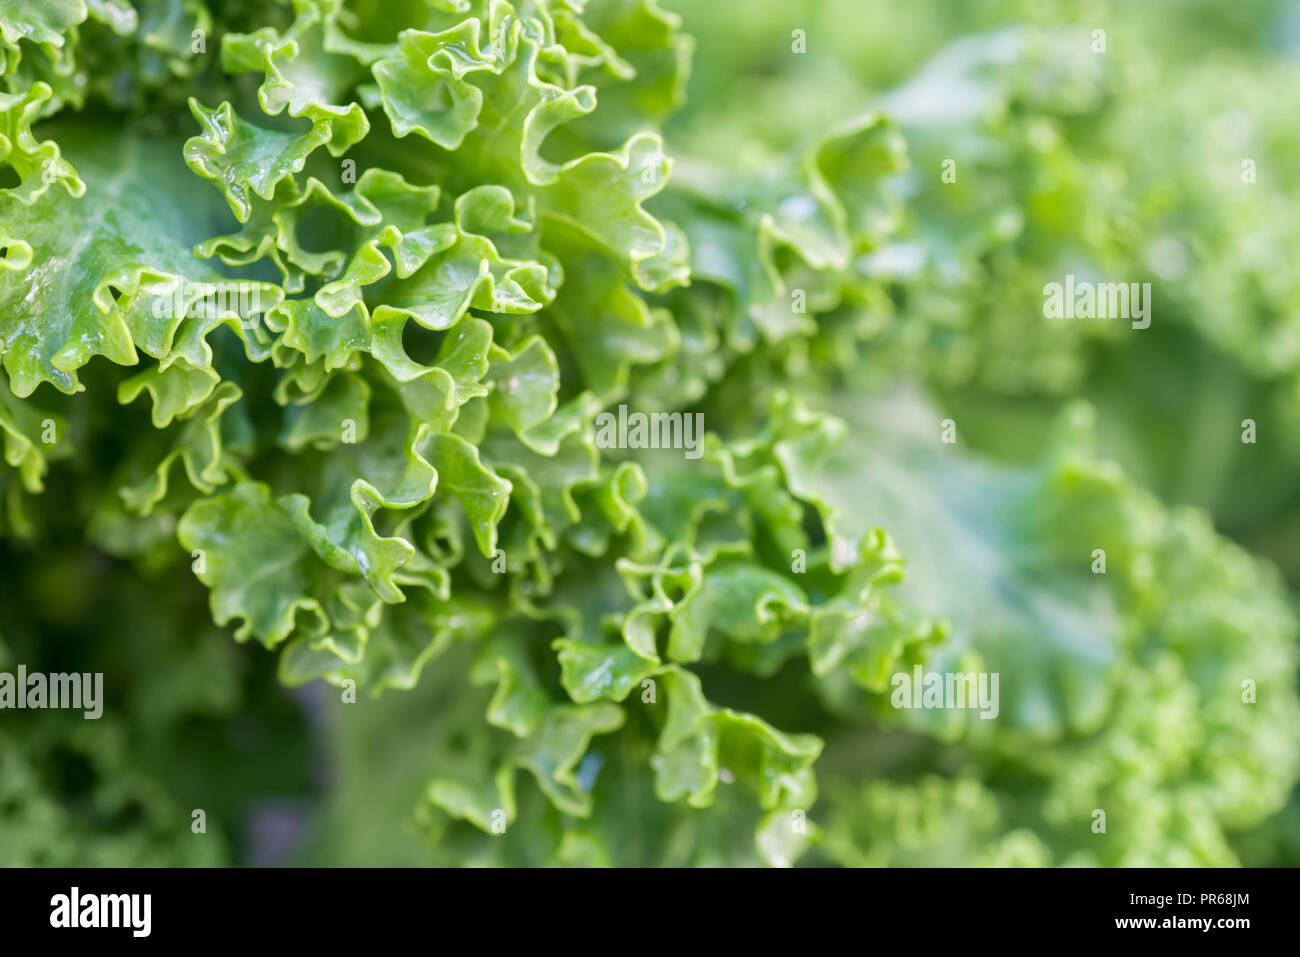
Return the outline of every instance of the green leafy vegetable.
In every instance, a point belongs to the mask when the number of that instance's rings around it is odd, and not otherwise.
[[[1112,42],[1154,36],[1147,65],[1099,51],[1085,26],[1011,0],[972,10],[934,0],[871,12],[844,0],[807,13],[776,2],[661,5],[655,0],[0,1],[0,608],[0,670],[102,672],[105,714],[0,710],[0,862],[8,864],[879,865],[1227,865],[1299,861],[1300,704],[1294,608],[1299,341],[1288,177],[1295,61],[1264,43],[1283,6],[1171,22],[1141,5],[1107,4]],[[1153,285],[1154,323],[1049,317],[1042,289],[1068,275]],[[290,803],[297,824],[290,856],[267,859],[257,822]],[[970,681],[971,700],[920,697],[925,675]]]

